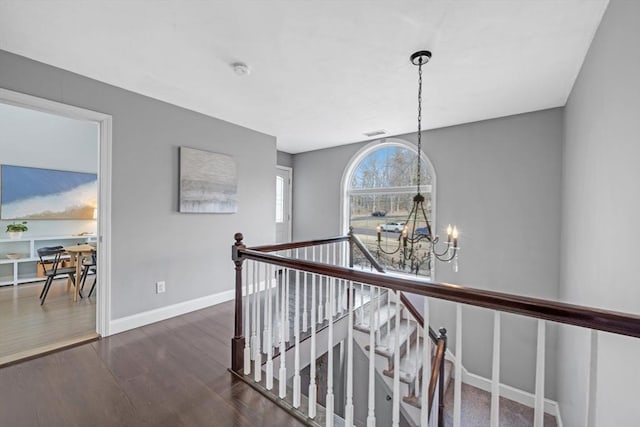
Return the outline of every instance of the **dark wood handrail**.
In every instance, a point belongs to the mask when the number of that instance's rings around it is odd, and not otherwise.
[[[293,242],[270,245],[265,245],[253,247],[251,249],[256,251],[267,252],[273,252],[312,246],[316,246],[347,241],[349,240],[349,236],[337,236],[329,238],[314,240]]]
[[[350,238],[351,240],[365,257],[371,264],[379,273],[386,273],[386,271],[382,265],[372,255],[360,240],[358,237],[353,234],[350,234]]]
[[[477,289],[439,282],[418,280],[407,277],[403,278],[356,270],[308,261],[291,259],[251,249],[242,248],[237,250],[238,256],[285,267],[372,285],[394,290],[466,304],[541,319],[640,338],[640,316],[624,313],[593,308],[537,298],[527,297],[498,292]]]

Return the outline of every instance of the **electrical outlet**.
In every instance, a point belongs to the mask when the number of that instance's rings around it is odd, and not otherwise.
[[[157,282],[156,283],[156,292],[157,294],[162,293],[164,293],[166,289],[165,286],[165,281],[159,281]]]

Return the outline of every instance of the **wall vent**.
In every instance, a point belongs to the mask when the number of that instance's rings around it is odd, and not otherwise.
[[[380,130],[376,130],[364,133],[365,136],[370,137],[382,135],[386,134],[386,130],[382,129],[378,129]]]

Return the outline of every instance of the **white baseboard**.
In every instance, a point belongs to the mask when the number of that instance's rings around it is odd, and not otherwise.
[[[535,396],[531,393],[527,392],[505,384],[501,383],[499,388],[500,396],[511,400],[531,408],[535,408]],[[469,372],[463,365],[462,368],[462,382],[490,393],[492,384],[491,380]],[[563,427],[561,416],[558,402],[545,398],[544,403],[544,408],[545,412],[555,417],[556,421],[557,427]],[[444,357],[455,364],[456,362],[455,355],[448,348]],[[456,375],[452,370],[452,378]]]
[[[126,331],[177,316],[232,300],[235,298],[235,288],[229,290],[199,298],[148,311],[117,319],[111,320],[109,326],[109,334],[111,335]]]

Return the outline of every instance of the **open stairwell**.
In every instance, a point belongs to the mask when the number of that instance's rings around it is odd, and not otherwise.
[[[485,426],[498,427],[554,427],[561,424],[557,402],[548,399],[545,392],[546,327],[554,322],[640,338],[640,319],[634,316],[534,298],[476,289],[385,273],[354,235],[312,241],[247,248],[242,243],[242,235],[238,233],[232,253],[236,269],[236,303],[231,371],[261,391],[306,425],[318,426],[467,427]],[[501,314],[505,312],[522,316],[538,327],[535,354],[535,381],[526,392],[500,382],[501,350]],[[482,378],[465,370],[461,363],[463,351],[463,305],[491,311],[494,318],[491,378]],[[429,301],[433,299],[454,302],[456,318],[449,327],[453,331],[455,355],[448,350],[446,330],[441,329],[438,335],[430,329]],[[358,249],[370,264],[353,268],[354,253]],[[474,356],[469,348],[464,359]]]
[[[401,413],[408,425],[420,425],[422,404],[427,402],[428,397],[423,394],[423,389],[424,349],[425,342],[420,326],[403,307],[392,301],[392,293],[384,292],[369,298],[368,302],[355,310],[354,332],[353,338],[365,355],[373,355],[376,373],[383,381],[383,389],[374,392],[383,393],[391,399],[394,394],[394,378],[396,367],[396,351],[399,360],[398,389],[401,397],[400,406]],[[444,369],[443,386],[446,391],[451,377],[453,364],[448,360],[444,360]],[[435,347],[431,340],[426,341],[432,356],[435,351]],[[370,337],[372,329],[375,343],[371,353]]]

